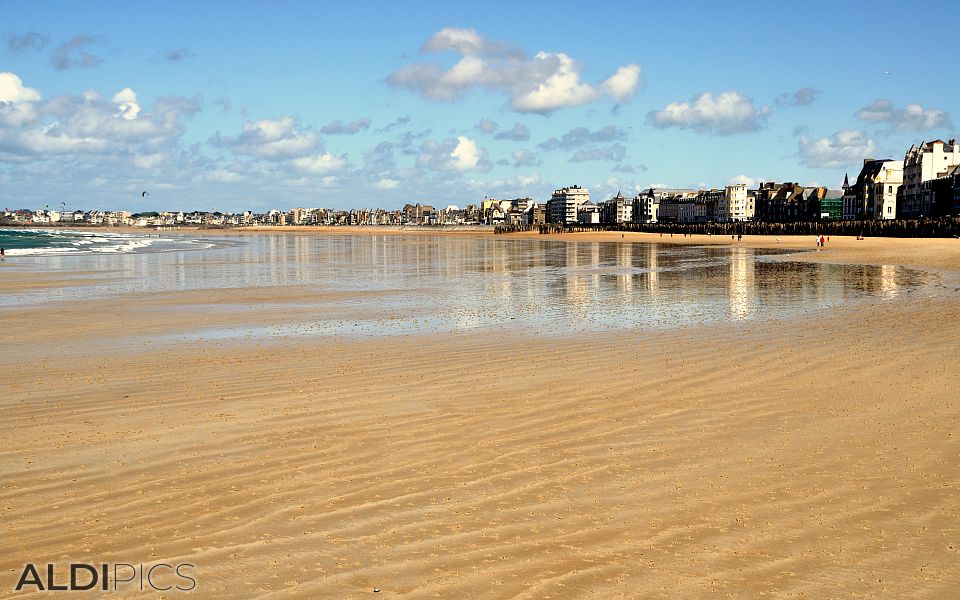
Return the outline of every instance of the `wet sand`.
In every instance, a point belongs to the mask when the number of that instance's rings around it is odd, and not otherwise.
[[[960,422],[959,326],[960,240],[847,240],[834,238],[825,250],[799,259],[905,265],[938,271],[946,283],[934,293],[906,294],[875,315],[855,306],[791,320],[689,327],[640,335],[623,332],[572,337],[497,333],[406,336],[376,340],[286,339],[159,345],[144,343],[146,331],[165,330],[180,311],[217,299],[257,305],[265,298],[263,289],[205,290],[171,294],[150,302],[135,298],[11,309],[4,314],[0,360],[0,494],[4,535],[0,588],[11,590],[25,562],[191,562],[201,597],[363,597],[379,587],[378,597],[665,598],[686,597],[951,598],[960,582]],[[323,292],[290,286],[272,289],[270,317],[296,318],[294,305]],[[557,235],[561,239],[643,240],[646,234]],[[0,274],[0,292],[23,284],[9,269]],[[782,239],[779,245],[812,246],[812,238]],[[29,286],[60,284],[32,276]],[[743,243],[778,245],[768,238]]]

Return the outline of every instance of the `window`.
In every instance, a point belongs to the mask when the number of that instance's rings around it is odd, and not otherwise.
[[[886,211],[889,215],[892,211],[892,207],[891,206],[887,206],[887,211]]]

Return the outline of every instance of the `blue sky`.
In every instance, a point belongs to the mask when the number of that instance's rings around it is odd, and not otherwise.
[[[865,157],[901,157],[912,142],[958,136],[960,78],[948,74],[955,63],[955,33],[950,24],[960,2],[949,0],[928,15],[894,2],[720,3],[625,3],[503,2],[447,3],[170,2],[143,5],[115,2],[0,2],[0,204],[12,208],[65,204],[77,208],[265,210],[294,207],[399,207],[408,202],[463,206],[488,196],[548,198],[552,188],[575,184],[589,187],[595,200],[652,186],[713,187],[736,181],[789,180],[837,187],[848,170],[853,177]]]

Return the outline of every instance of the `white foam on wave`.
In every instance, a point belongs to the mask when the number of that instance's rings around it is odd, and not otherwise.
[[[29,256],[109,254],[120,254],[146,251],[165,252],[212,248],[216,245],[205,240],[195,240],[187,238],[155,237],[147,237],[143,234],[100,231],[70,231],[35,229],[18,231],[58,238],[58,243],[69,241],[69,245],[65,245],[31,248],[8,248],[6,254],[12,256]]]

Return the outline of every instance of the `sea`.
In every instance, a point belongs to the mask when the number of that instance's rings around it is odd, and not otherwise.
[[[22,228],[10,229],[0,228],[0,248],[4,248],[4,254],[10,256],[75,255],[82,254],[112,254],[151,251],[152,252],[175,251],[210,248],[215,243],[178,236],[174,237],[155,232],[121,233],[102,228],[92,229],[26,229]]]

